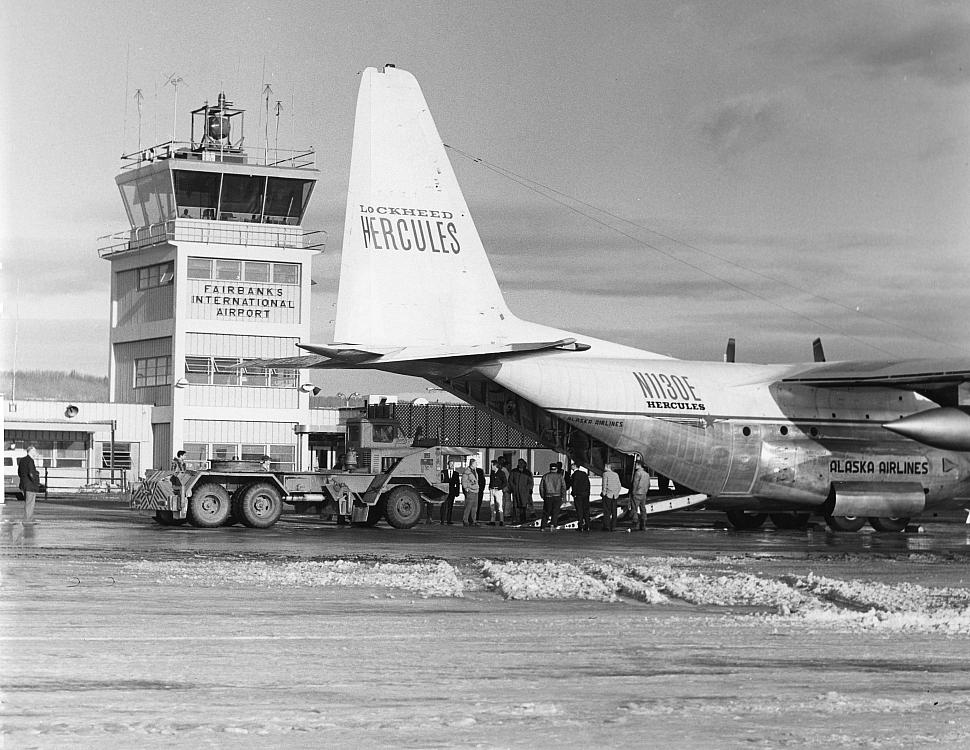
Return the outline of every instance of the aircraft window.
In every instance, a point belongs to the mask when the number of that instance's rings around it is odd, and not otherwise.
[[[265,209],[265,219],[266,223],[291,224],[295,225],[299,223],[313,187],[313,181],[271,177],[267,181]]]
[[[788,429],[785,425],[780,428],[780,432],[783,436],[788,434]]]
[[[175,188],[175,194],[179,217],[191,218],[215,218],[215,212],[218,207],[220,180],[220,173],[214,173],[183,170],[174,170]]]
[[[751,431],[750,427],[745,426],[742,430],[742,434],[746,437],[751,435]]]
[[[215,265],[216,271],[215,278],[219,280],[240,280],[241,276],[241,262],[230,260],[216,260]]]
[[[223,179],[220,209],[220,217],[227,220],[250,221],[260,221],[263,201],[263,192],[266,178],[231,174],[226,174]]]
[[[817,428],[813,427],[811,428],[810,429],[810,435],[813,437],[817,437],[819,433]]]

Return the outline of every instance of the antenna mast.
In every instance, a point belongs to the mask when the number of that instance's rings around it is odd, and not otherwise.
[[[144,97],[142,90],[138,87],[133,96],[137,104],[138,120],[138,150],[141,150],[141,137],[142,115],[142,101]]]
[[[178,91],[179,85],[185,82],[184,78],[180,77],[173,73],[168,78],[165,85],[172,84],[175,90],[173,118],[173,123],[172,142],[176,142],[178,104]]]
[[[270,97],[273,93],[273,92],[269,83],[264,83],[263,93],[265,105],[264,134],[264,163],[268,163],[268,125],[269,105]]]

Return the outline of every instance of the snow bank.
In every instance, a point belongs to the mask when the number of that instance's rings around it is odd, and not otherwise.
[[[602,582],[588,575],[575,565],[568,563],[545,561],[496,562],[486,560],[480,561],[482,573],[490,584],[502,594],[505,599],[584,599],[604,601],[613,601],[617,598],[613,590]]]
[[[324,561],[262,561],[244,560],[236,561],[213,560],[209,561],[173,562],[140,561],[125,565],[127,572],[158,577],[160,582],[174,582],[205,586],[220,586],[228,583],[265,585],[269,587],[292,586],[314,587],[349,586],[403,589],[425,596],[463,597],[463,586],[454,568],[445,561],[392,563],[375,562],[371,563],[344,560]]]

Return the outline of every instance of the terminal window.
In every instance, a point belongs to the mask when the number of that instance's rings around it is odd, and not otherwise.
[[[189,383],[205,385],[218,385],[259,387],[296,388],[298,383],[298,371],[291,369],[258,367],[252,366],[238,367],[244,360],[239,358],[192,356],[187,356],[185,360],[185,378]]]
[[[187,267],[187,277],[191,279],[212,280],[244,280],[259,283],[290,284],[295,285],[300,283],[300,268],[298,264],[288,263],[274,263],[262,261],[245,261],[189,257]]]
[[[134,388],[166,385],[171,382],[171,356],[166,356],[142,358],[134,360],[135,375]]]
[[[168,262],[144,267],[138,269],[138,289],[143,290],[151,288],[163,286],[169,284],[173,278],[173,262]]]

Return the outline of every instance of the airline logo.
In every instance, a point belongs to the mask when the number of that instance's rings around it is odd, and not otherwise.
[[[829,461],[829,474],[855,477],[862,476],[923,476],[930,473],[930,461],[923,456],[895,456],[893,457],[883,457],[879,459],[846,457],[847,458],[834,458]]]
[[[451,220],[455,217],[451,212],[445,211],[387,206],[374,206],[359,204],[364,249],[425,252],[444,254],[458,254],[461,250],[456,224]]]
[[[680,375],[672,375],[664,373],[632,372],[646,400],[645,404],[646,408],[655,409],[691,411],[706,411],[706,406],[694,387],[686,376]]]

